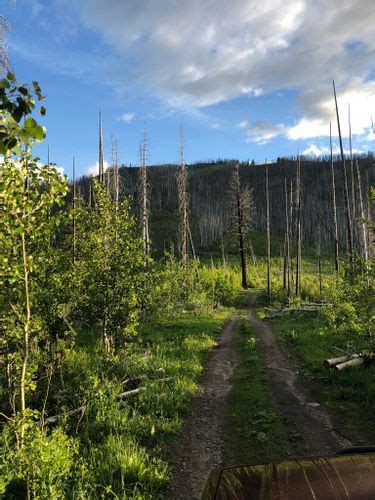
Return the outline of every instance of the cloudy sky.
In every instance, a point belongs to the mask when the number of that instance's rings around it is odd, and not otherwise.
[[[111,133],[118,139],[121,161],[137,164],[139,143],[145,126],[148,132],[151,163],[174,162],[178,159],[179,126],[183,121],[186,138],[186,157],[188,162],[220,158],[254,159],[258,161],[301,152],[319,155],[327,152],[329,123],[334,118],[332,79],[336,81],[344,136],[348,135],[347,114],[350,103],[355,151],[366,151],[373,148],[371,115],[375,121],[375,2],[370,0],[164,0],[2,0],[2,12],[10,21],[12,29],[8,36],[10,58],[18,79],[23,81],[38,80],[47,97],[47,115],[45,122],[52,160],[70,172],[71,157],[75,155],[79,173],[95,168],[97,157],[97,118],[99,107],[103,113],[106,159],[110,160]],[[43,145],[36,150],[44,160],[47,147]],[[337,136],[337,125],[333,123],[333,132]]]

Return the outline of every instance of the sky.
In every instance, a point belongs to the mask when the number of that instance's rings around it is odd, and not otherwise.
[[[354,152],[373,150],[374,140],[370,117],[375,120],[375,1],[369,0],[188,0],[1,0],[0,11],[10,21],[11,29],[7,35],[10,62],[18,80],[23,82],[38,81],[46,97],[47,116],[41,121],[47,130],[47,139],[35,148],[42,161],[46,161],[48,143],[51,159],[70,176],[73,155],[78,174],[96,173],[98,152],[98,110],[102,110],[105,160],[111,162],[111,136],[117,140],[120,162],[137,166],[143,130],[147,130],[150,164],[179,162],[179,129],[183,123],[185,142],[186,163],[224,158],[261,161],[285,155],[307,154],[320,156],[329,152],[329,124],[331,120],[335,149],[337,153],[337,130],[331,80],[336,83],[345,146],[348,150],[348,107],[350,103]]]

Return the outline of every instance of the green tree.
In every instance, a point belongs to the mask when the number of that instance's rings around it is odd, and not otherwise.
[[[124,200],[117,206],[111,202],[106,190],[97,180],[92,180],[92,186],[95,202],[95,208],[83,207],[77,215],[77,259],[74,272],[75,314],[91,331],[98,333],[101,339],[104,353],[111,354],[135,333],[143,300],[143,292],[147,271],[142,254],[142,241],[139,237],[136,222],[130,213],[128,200]]]

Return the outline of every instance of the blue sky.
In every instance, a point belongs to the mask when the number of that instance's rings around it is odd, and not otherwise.
[[[8,39],[10,61],[19,81],[38,80],[46,96],[47,115],[44,121],[47,131],[47,140],[35,150],[46,161],[48,143],[52,160],[71,175],[71,157],[75,155],[78,173],[84,173],[97,162],[98,109],[103,113],[105,159],[110,160],[111,133],[117,138],[121,162],[138,164],[138,150],[143,128],[147,127],[150,163],[169,163],[179,161],[179,124],[184,123],[187,162],[220,158],[254,159],[258,161],[294,154],[299,150],[308,154],[327,153],[329,121],[334,119],[331,82],[336,79],[344,132],[347,137],[347,105],[351,105],[354,150],[361,152],[373,149],[371,115],[375,117],[374,40],[375,6],[371,0],[348,0],[344,3],[334,0],[265,0],[261,3],[251,0],[115,0],[2,0],[2,12],[12,24]]]

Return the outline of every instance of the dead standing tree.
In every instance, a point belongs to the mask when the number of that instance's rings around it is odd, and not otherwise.
[[[301,168],[300,157],[298,153],[296,172],[296,278],[295,289],[296,297],[299,297],[300,293],[301,269]]]
[[[8,49],[7,45],[6,34],[10,28],[9,22],[7,20],[4,16],[0,15],[0,75],[9,68]]]
[[[341,133],[340,121],[337,100],[335,85],[333,80],[333,86],[335,105],[339,137],[341,157],[342,166],[344,177],[344,186],[345,208],[345,212],[347,223],[347,230],[349,249],[350,262],[354,261],[353,260],[353,236],[352,231],[351,212],[349,200],[348,183],[346,166]]]
[[[234,229],[236,235],[237,245],[240,256],[242,279],[242,288],[248,289],[246,262],[246,254],[245,243],[251,226],[254,207],[252,190],[248,186],[243,189],[241,187],[239,169],[239,164],[237,164],[232,175],[231,184],[231,196],[233,229]]]
[[[102,120],[102,114],[100,110],[99,113],[99,155],[98,159],[99,173],[99,181],[104,184],[105,178],[104,168],[103,147],[103,141]]]
[[[141,164],[139,172],[139,187],[138,191],[140,222],[142,231],[143,251],[144,256],[149,255],[150,249],[149,226],[149,205],[147,169],[147,161],[148,147],[146,130],[144,130],[143,141],[140,147],[140,160]]]
[[[267,220],[266,224],[267,228],[267,290],[268,304],[272,303],[271,302],[271,279],[270,275],[271,271],[271,251],[270,228],[270,203],[269,180],[269,168],[266,164],[266,216]]]
[[[188,234],[189,236],[188,205],[187,180],[187,173],[184,155],[184,133],[182,125],[180,131],[180,164],[177,176],[178,194],[179,222],[179,241],[182,263],[186,266],[187,256]]]
[[[335,269],[337,274],[339,271],[339,249],[338,232],[337,215],[336,194],[335,177],[333,156],[332,139],[332,126],[330,121],[330,155],[331,175],[332,197],[333,222],[333,234],[335,241]]]
[[[285,217],[286,221],[285,232],[285,241],[284,264],[284,289],[287,288],[287,292],[289,299],[291,292],[291,264],[290,259],[291,261],[290,246],[290,222],[288,197],[287,181],[285,177],[284,181],[285,199]]]

